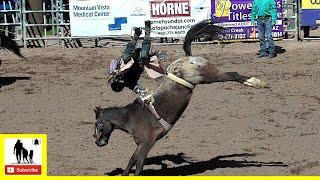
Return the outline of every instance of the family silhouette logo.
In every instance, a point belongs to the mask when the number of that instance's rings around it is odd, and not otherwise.
[[[42,167],[43,161],[42,156],[43,158],[42,139],[40,138],[4,138],[4,159],[5,171],[5,175],[42,175]]]

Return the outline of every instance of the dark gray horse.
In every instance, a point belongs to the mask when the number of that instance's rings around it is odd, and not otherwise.
[[[220,31],[219,27],[214,26],[207,20],[196,25],[188,32],[184,46],[184,50],[187,56],[173,62],[167,69],[167,76],[153,94],[154,100],[153,105],[157,112],[166,123],[170,124],[169,128],[163,126],[147,108],[143,108],[142,104],[138,99],[124,107],[117,107],[101,109],[97,107],[95,110],[96,118],[94,138],[95,142],[98,146],[105,146],[108,142],[110,136],[114,129],[120,129],[132,135],[135,141],[138,146],[131,158],[128,165],[123,174],[124,175],[129,175],[131,169],[136,165],[135,175],[139,175],[143,169],[144,163],[148,153],[157,140],[161,139],[177,121],[186,108],[192,95],[194,86],[201,84],[205,84],[217,82],[233,81],[237,81],[253,87],[264,87],[265,83],[255,78],[251,78],[247,76],[241,75],[236,72],[221,72],[212,64],[207,60],[201,57],[197,57],[191,56],[191,39],[196,38],[203,34],[207,35],[213,32],[214,37]]]

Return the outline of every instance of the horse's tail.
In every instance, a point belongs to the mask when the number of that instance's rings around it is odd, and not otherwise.
[[[185,36],[184,44],[183,45],[183,49],[185,53],[186,56],[192,56],[191,45],[192,41],[196,40],[194,39],[205,38],[211,38],[214,40],[220,40],[224,38],[225,36],[225,29],[221,27],[214,25],[213,24],[211,20],[212,19],[206,19],[192,26]]]
[[[24,56],[20,53],[20,49],[17,43],[13,40],[2,33],[0,33],[0,46],[2,49],[6,49],[12,52],[18,56],[22,58],[24,58]]]

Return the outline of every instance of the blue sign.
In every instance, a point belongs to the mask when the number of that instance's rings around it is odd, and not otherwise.
[[[109,31],[112,31],[121,30],[121,24],[126,24],[127,22],[127,17],[116,17],[114,18],[115,22],[114,24],[110,24],[108,25]]]

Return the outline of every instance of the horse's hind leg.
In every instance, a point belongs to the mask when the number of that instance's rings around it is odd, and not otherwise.
[[[250,77],[243,75],[240,74],[236,72],[223,72],[225,73],[218,74],[215,81],[218,82],[235,81],[246,84],[247,85],[258,88],[262,88],[266,87],[266,83],[254,77]]]
[[[218,74],[216,78],[216,82],[221,82],[232,81],[236,81],[242,83],[246,81],[247,79],[251,79],[247,76],[245,76],[240,74],[236,72],[223,72],[225,73]]]

